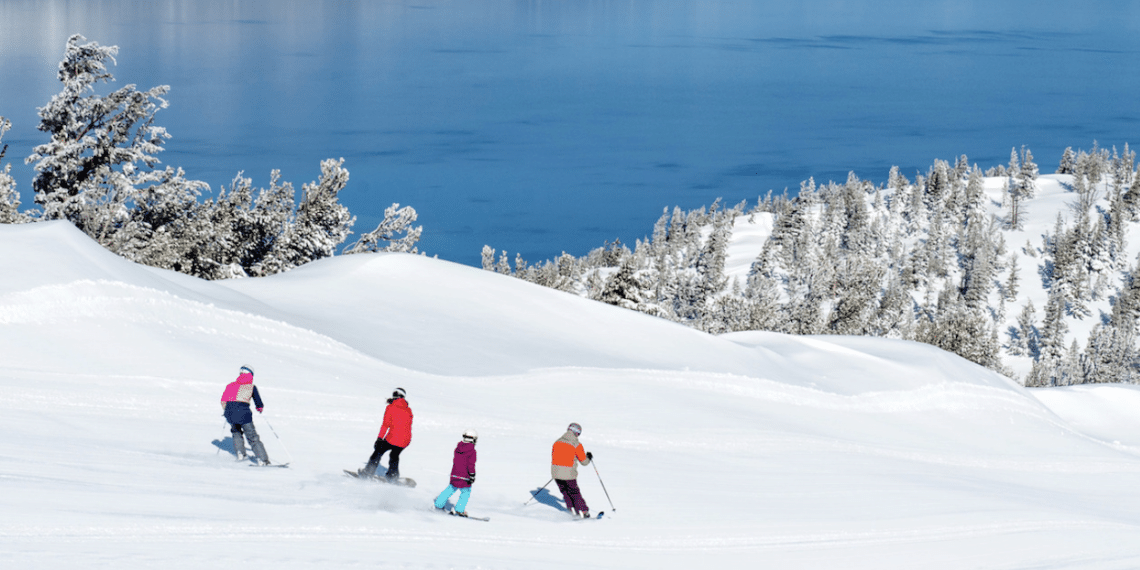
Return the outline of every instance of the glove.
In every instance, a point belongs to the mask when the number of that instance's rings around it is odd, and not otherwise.
[[[475,481],[475,476],[476,475],[472,474],[468,476],[467,481],[469,484],[473,484]]]
[[[592,460],[593,457],[592,452],[587,452],[586,454],[587,460]]]
[[[262,407],[258,407],[257,410],[260,413],[262,413],[264,408]]]

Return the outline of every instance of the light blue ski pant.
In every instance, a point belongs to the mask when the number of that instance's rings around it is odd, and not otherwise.
[[[457,490],[461,493],[458,501],[455,506],[454,511],[462,513],[466,512],[466,505],[471,493],[471,487],[457,488],[451,484],[435,499],[435,507],[439,509],[443,509],[449,499]]]

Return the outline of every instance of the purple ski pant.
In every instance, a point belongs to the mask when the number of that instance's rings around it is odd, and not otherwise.
[[[576,480],[565,480],[555,479],[557,485],[563,496],[566,508],[579,513],[589,513],[588,507],[582,496]]]

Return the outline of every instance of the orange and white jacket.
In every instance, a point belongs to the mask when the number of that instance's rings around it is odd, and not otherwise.
[[[565,434],[553,444],[551,474],[554,479],[565,480],[575,480],[577,476],[577,464],[589,465],[590,461],[587,457],[584,448],[572,431],[567,430]]]

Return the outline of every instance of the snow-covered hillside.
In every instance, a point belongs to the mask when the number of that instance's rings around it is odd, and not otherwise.
[[[1140,439],[1126,435],[1140,392],[1121,386],[1050,391],[1042,398],[991,371],[929,346],[905,341],[849,337],[798,337],[749,331],[713,337],[682,326],[469,267],[403,254],[367,254],[332,258],[269,278],[214,283],[136,265],[108,253],[65,222],[0,227],[0,564],[7,568],[197,568],[224,565],[258,568],[328,567],[497,568],[1123,568],[1140,566]],[[274,462],[291,461],[290,469],[251,468],[233,460],[217,401],[242,364],[254,366],[267,410],[254,419]],[[341,469],[361,467],[371,451],[387,395],[404,386],[415,415],[414,440],[402,456],[402,473],[420,482],[413,490],[344,478]],[[592,511],[608,511],[601,521],[572,522],[553,492],[523,505],[549,478],[550,445],[572,420],[584,425],[583,441],[597,461],[579,472]],[[469,510],[492,517],[488,524],[433,513],[430,500],[447,484],[452,448],[465,428],[480,430],[478,474]]]

